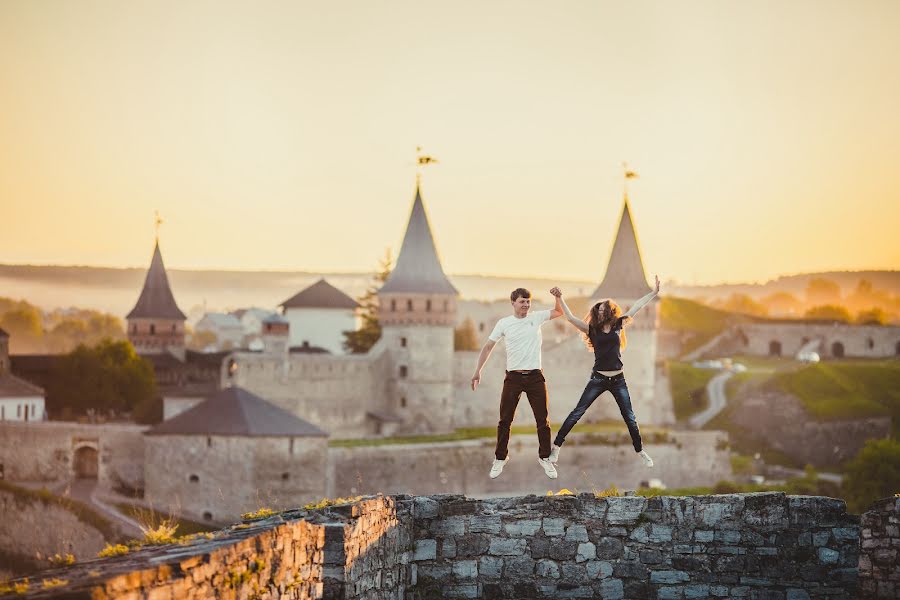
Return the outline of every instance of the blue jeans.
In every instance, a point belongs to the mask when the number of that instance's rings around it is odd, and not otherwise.
[[[639,428],[632,407],[630,397],[623,372],[610,377],[593,372],[576,406],[567,417],[557,434],[554,442],[555,446],[561,446],[564,442],[567,435],[584,414],[599,395],[608,390],[614,397],[629,431],[634,449],[639,453],[642,449],[642,443]]]

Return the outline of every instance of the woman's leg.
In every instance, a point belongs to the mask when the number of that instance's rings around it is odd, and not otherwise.
[[[613,382],[610,386],[610,390],[616,401],[622,416],[629,431],[635,452],[640,452],[642,449],[642,442],[639,429],[634,412],[632,408],[630,397],[624,376],[618,375],[618,380]]]
[[[588,382],[576,406],[567,417],[557,434],[553,445],[561,446],[564,442],[567,435],[584,414],[597,397],[604,391],[605,386],[601,380],[596,380],[592,378]]]

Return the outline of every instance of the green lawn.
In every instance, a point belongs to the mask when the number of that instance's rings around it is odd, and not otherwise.
[[[418,444],[483,439],[496,439],[497,431],[496,427],[483,427],[479,428],[461,428],[451,433],[444,434],[401,436],[379,438],[357,439],[337,439],[328,441],[329,447],[349,447],[372,446],[399,444]],[[579,423],[573,433],[614,434],[628,431],[622,421],[606,421],[594,423]],[[513,426],[510,434],[535,434],[535,428],[532,424],[525,426]],[[666,434],[669,429],[648,425],[641,425],[641,431],[656,434]],[[551,430],[555,431],[559,429],[560,424],[551,424]]]
[[[178,527],[175,533],[176,536],[182,536],[197,533],[204,533],[218,530],[218,528],[186,519],[174,518],[168,515],[157,512],[150,509],[125,503],[116,503],[115,506],[121,513],[135,520],[143,526],[151,528],[155,528],[164,522],[174,520]]]
[[[675,415],[677,421],[683,421],[708,407],[709,401],[706,391],[706,384],[720,371],[713,369],[707,369],[695,368],[688,363],[671,361],[668,365],[669,380]]]
[[[822,420],[834,420],[881,416],[891,416],[893,424],[893,437],[897,438],[900,431],[900,361],[835,361],[809,365],[795,371],[775,374],[768,383],[776,389],[794,395],[800,399],[812,417]]]

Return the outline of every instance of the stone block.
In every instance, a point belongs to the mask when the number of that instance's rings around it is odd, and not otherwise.
[[[561,518],[544,518],[543,520],[542,527],[545,535],[552,537],[562,536],[565,532],[564,526],[565,524],[565,520]]]
[[[537,562],[536,567],[536,573],[538,577],[558,579],[560,575],[558,564],[552,560],[542,559]]]
[[[681,571],[651,571],[650,576],[650,582],[656,584],[676,584],[686,582],[690,580],[688,573]]]
[[[604,560],[590,560],[584,565],[589,579],[605,579],[612,575],[612,563]]]
[[[416,541],[413,557],[414,561],[432,560],[436,559],[437,542],[433,539],[427,539],[425,540],[420,540]]]
[[[576,562],[582,562],[596,558],[596,546],[589,542],[585,543],[580,543],[577,548],[576,558]]]
[[[525,556],[517,556],[504,559],[503,573],[504,577],[514,580],[519,579],[532,579],[535,569],[535,561],[529,557]]]
[[[566,530],[565,537],[564,539],[568,541],[585,542],[589,541],[587,530],[585,526],[580,524],[572,524]]]
[[[501,524],[501,518],[498,516],[490,516],[478,515],[471,517],[469,524],[469,530],[473,533],[489,533],[496,534],[500,532]]]
[[[475,579],[478,574],[477,560],[461,560],[453,562],[452,567],[452,572],[455,577],[465,579]]]
[[[622,600],[624,597],[624,590],[623,581],[620,579],[607,579],[600,583],[599,588],[600,593],[603,600]]]
[[[507,556],[520,556],[524,554],[527,547],[525,539],[513,539],[491,538],[488,552],[492,555]]]
[[[514,537],[532,537],[541,527],[541,520],[519,520],[517,521],[507,522],[503,524],[504,532],[508,535]]]
[[[577,542],[555,541],[550,544],[549,551],[549,558],[556,560],[571,560],[575,558],[577,550],[578,544]]]
[[[596,549],[597,557],[601,559],[616,559],[621,558],[624,554],[624,544],[620,539],[611,537],[600,538],[596,544]]]
[[[479,560],[479,571],[482,577],[493,578],[501,578],[504,560],[502,558],[489,556],[482,556]]]
[[[621,525],[632,524],[636,522],[643,511],[646,504],[646,499],[641,497],[611,497],[607,499],[608,506],[606,518],[609,525]]]

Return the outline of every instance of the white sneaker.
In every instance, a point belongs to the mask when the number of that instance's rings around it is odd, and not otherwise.
[[[505,465],[509,460],[509,456],[503,460],[494,459],[490,473],[490,478],[494,479],[498,477],[501,473]]]
[[[639,456],[643,459],[644,462],[647,467],[653,467],[654,463],[652,459],[647,453],[647,452],[643,450],[639,452]]]
[[[554,464],[554,465],[558,463],[558,460],[560,451],[560,447],[552,444],[551,452],[548,458],[550,462]]]
[[[556,479],[558,475],[557,471],[555,467],[552,462],[548,459],[538,458],[538,462],[543,468],[545,472],[550,479]]]

